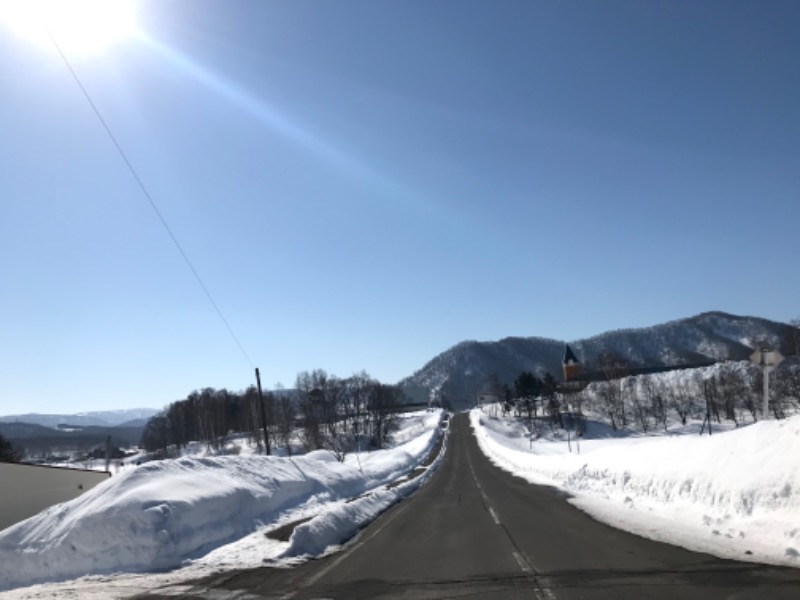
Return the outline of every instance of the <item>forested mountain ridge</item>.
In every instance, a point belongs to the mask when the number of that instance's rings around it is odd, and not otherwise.
[[[561,366],[566,343],[570,345],[585,369],[591,369],[601,355],[612,354],[623,359],[633,368],[653,368],[705,364],[718,361],[746,359],[758,344],[786,350],[781,346],[789,331],[793,329],[790,325],[756,317],[733,315],[721,312],[708,312],[695,316],[645,328],[617,330],[580,340],[566,341],[535,337],[511,337],[492,342],[465,341],[436,356],[421,369],[398,384],[415,400],[422,400],[430,389],[446,395],[455,408],[464,408],[474,401],[475,395],[495,377],[500,382],[510,385],[521,371],[530,371],[541,377],[548,372],[561,380]]]
[[[550,372],[560,382],[565,346],[568,342],[581,364],[583,372],[596,368],[598,360],[602,355],[611,355],[621,358],[633,369],[656,369],[664,367],[693,366],[726,360],[744,360],[751,354],[754,347],[762,345],[780,349],[787,355],[794,352],[782,345],[789,332],[797,330],[790,325],[757,317],[737,316],[721,312],[708,312],[695,316],[645,328],[617,330],[579,340],[567,341],[537,337],[510,337],[490,342],[464,341],[434,357],[419,370],[397,384],[411,402],[426,402],[432,393],[445,396],[456,409],[466,408],[474,402],[476,393],[493,383],[512,385],[516,377],[523,371],[529,371],[540,377]],[[13,415],[0,418],[0,422],[34,423],[52,428],[64,424],[82,427],[123,425],[131,428],[142,427],[146,418],[156,413],[155,409],[132,409],[67,415]]]

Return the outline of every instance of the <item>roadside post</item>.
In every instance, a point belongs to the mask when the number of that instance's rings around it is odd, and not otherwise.
[[[750,357],[751,362],[762,368],[763,378],[763,420],[769,420],[769,373],[775,369],[784,359],[779,351],[766,348],[756,349]]]
[[[260,373],[258,368],[255,368],[256,379],[257,383],[257,389],[259,396],[263,429],[265,453],[267,455],[271,455],[271,451],[268,430],[264,401],[261,384]]]

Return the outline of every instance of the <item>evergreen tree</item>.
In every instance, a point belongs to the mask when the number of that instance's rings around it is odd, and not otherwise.
[[[21,454],[16,449],[10,440],[7,439],[0,433],[0,462],[20,462],[22,458]]]
[[[540,387],[544,405],[543,407],[551,418],[553,425],[563,426],[560,405],[557,391],[558,385],[554,377],[548,371],[542,381],[541,388]]]

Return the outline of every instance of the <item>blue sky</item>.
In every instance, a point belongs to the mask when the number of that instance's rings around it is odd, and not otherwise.
[[[800,35],[800,4],[793,2],[525,2],[423,1],[367,2],[143,0],[134,3],[137,30],[92,54],[69,50],[69,30],[59,31],[68,60],[242,344],[246,359],[183,260],[52,44],[31,43],[8,18],[0,26],[0,197],[0,312],[3,323],[0,341],[0,414],[160,407],[204,386],[243,389],[254,381],[252,365],[260,367],[265,387],[292,384],[298,371],[319,367],[343,377],[361,370],[392,384],[461,340],[529,336],[574,340],[619,328],[648,326],[714,309],[784,321],[799,317],[800,279],[794,266],[800,218]]]

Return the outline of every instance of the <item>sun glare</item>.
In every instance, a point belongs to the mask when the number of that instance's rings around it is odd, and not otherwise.
[[[69,55],[88,56],[101,54],[114,44],[132,35],[136,30],[136,13],[133,0],[0,0],[0,23],[19,37],[33,44],[46,48],[54,48],[48,32],[53,36],[63,51]]]

